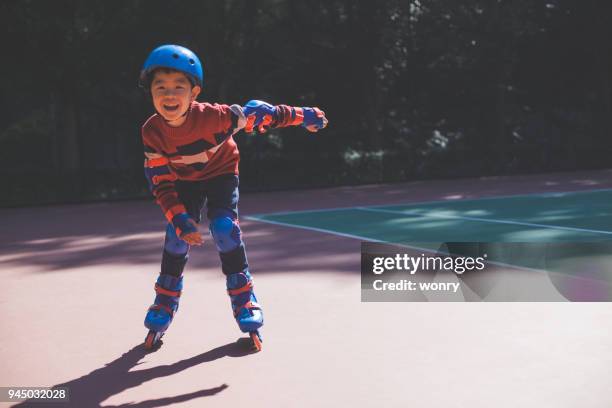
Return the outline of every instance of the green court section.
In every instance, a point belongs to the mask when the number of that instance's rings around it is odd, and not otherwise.
[[[291,227],[313,230],[362,240],[401,244],[416,249],[422,249],[444,254],[451,253],[458,256],[481,256],[486,253],[488,262],[515,266],[546,272],[555,286],[567,299],[589,301],[611,301],[612,295],[612,190],[532,195],[418,203],[403,205],[347,208],[261,215],[248,218]]]
[[[249,218],[266,222],[314,230],[366,240],[408,244],[419,242],[587,242],[612,240],[612,190],[599,190],[595,191],[526,195],[491,198],[430,202],[388,206],[363,207],[257,215]]]

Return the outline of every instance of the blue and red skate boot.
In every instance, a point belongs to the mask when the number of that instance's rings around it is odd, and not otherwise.
[[[161,338],[169,326],[178,308],[183,284],[183,277],[178,278],[172,275],[160,274],[155,285],[156,296],[153,305],[150,306],[145,317],[144,324],[149,330],[144,343],[146,349],[152,349],[157,346]]]
[[[228,293],[230,297],[234,316],[241,331],[245,333],[249,332],[253,347],[257,351],[262,350],[262,338],[259,332],[259,328],[263,325],[263,312],[253,291],[253,280],[250,273],[247,271],[227,275],[227,279],[226,284]]]

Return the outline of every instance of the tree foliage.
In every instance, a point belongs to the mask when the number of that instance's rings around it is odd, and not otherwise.
[[[68,0],[17,0],[0,3],[0,23],[6,32],[0,39],[4,54],[0,90],[0,168],[9,181],[3,204],[82,200],[147,194],[142,172],[142,150],[139,127],[153,110],[148,99],[136,86],[140,67],[149,51],[162,43],[178,43],[191,48],[201,56],[205,70],[204,101],[241,104],[253,98],[299,106],[319,106],[327,112],[331,125],[321,134],[311,135],[300,129],[282,129],[265,137],[241,135],[236,138],[242,151],[241,172],[245,189],[267,189],[447,177],[607,167],[611,149],[610,26],[607,20],[612,5],[607,2],[559,0],[382,0],[378,1],[320,0],[181,1],[139,0],[84,1]]]

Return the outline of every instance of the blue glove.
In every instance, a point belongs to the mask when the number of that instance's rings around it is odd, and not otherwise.
[[[277,107],[263,101],[257,100],[250,100],[243,108],[243,113],[247,119],[247,123],[245,127],[245,132],[253,132],[255,126],[258,127],[259,132],[264,133],[266,132],[268,128],[278,120],[278,116]]]
[[[193,233],[198,231],[195,221],[186,213],[181,213],[176,215],[172,219],[172,224],[177,232],[177,236],[181,237],[185,234]]]
[[[316,132],[321,129],[326,127],[328,122],[327,118],[325,117],[325,113],[316,107],[311,108],[307,107],[302,108],[304,117],[301,126],[306,128],[309,132]]]

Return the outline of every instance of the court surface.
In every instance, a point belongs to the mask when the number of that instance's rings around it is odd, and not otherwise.
[[[284,212],[248,216],[253,220],[306,229],[369,241],[399,243],[450,241],[459,242],[487,242],[596,241],[612,239],[612,189],[595,190],[489,197],[451,201],[445,200],[398,205],[362,206],[306,211]]]
[[[264,351],[251,355],[237,339],[242,337],[232,318],[217,255],[211,240],[191,254],[180,308],[160,350],[149,354],[142,350],[144,313],[154,298],[153,283],[158,272],[165,223],[158,207],[150,201],[101,203],[0,210],[0,317],[3,323],[0,334],[0,386],[67,386],[75,407],[225,407],[230,406],[351,407],[609,407],[612,357],[612,309],[609,303],[368,303],[360,302],[360,243],[364,240],[404,243],[416,241],[467,241],[610,240],[612,170],[464,180],[445,180],[242,195],[241,219],[257,295],[265,311]]]

